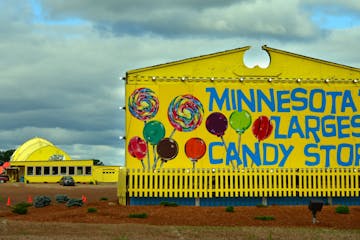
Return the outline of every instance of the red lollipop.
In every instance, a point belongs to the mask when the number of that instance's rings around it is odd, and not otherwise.
[[[206,143],[200,138],[192,138],[188,140],[185,145],[185,151],[186,155],[193,163],[193,168],[195,168],[196,161],[203,157],[206,151]]]
[[[131,138],[128,145],[128,152],[134,157],[141,161],[143,168],[145,168],[143,161],[143,159],[146,155],[147,151],[147,146],[145,140],[144,140],[137,136]]]
[[[261,116],[257,118],[253,124],[252,129],[252,131],[254,135],[258,140],[259,142],[266,139],[267,138],[271,135],[273,128],[273,126],[268,117],[264,116]]]

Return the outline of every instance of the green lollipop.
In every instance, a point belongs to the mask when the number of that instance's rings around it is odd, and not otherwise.
[[[242,112],[236,111],[232,112],[232,113],[229,118],[229,122],[231,127],[239,134],[241,134],[245,132],[250,126],[252,122],[251,116],[250,113],[244,110],[240,111]]]
[[[232,128],[238,133],[238,154],[240,154],[241,137],[244,132],[249,128],[252,122],[251,116],[250,113],[244,110],[240,111],[242,112],[236,111],[232,112],[232,113],[229,118],[229,123]]]
[[[153,145],[154,145],[158,144],[160,140],[164,138],[165,134],[165,130],[164,126],[161,122],[154,120],[146,123],[143,130],[143,135],[145,140]]]

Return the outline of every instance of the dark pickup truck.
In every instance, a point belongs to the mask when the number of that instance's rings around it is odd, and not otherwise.
[[[8,181],[9,181],[9,177],[6,175],[0,175],[0,183],[4,183]]]

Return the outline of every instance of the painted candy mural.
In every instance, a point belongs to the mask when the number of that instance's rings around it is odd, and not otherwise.
[[[189,83],[183,86],[157,85],[153,88],[134,88],[128,98],[129,116],[132,126],[129,130],[130,138],[127,152],[133,157],[128,160],[127,165],[146,168],[175,167],[230,167],[236,169],[246,167],[335,167],[359,166],[360,158],[360,144],[356,142],[360,134],[360,116],[358,112],[360,94],[357,89],[349,89],[338,85],[335,89],[328,86],[307,85],[295,87],[272,85],[266,83],[245,85],[240,88],[232,88],[224,84],[213,86],[202,83]],[[147,156],[147,164],[140,164],[143,160]]]
[[[248,47],[217,53],[151,67],[129,71],[126,80],[126,96],[128,108],[126,115],[126,131],[128,150],[126,154],[126,166],[130,168],[143,168],[147,169],[168,168],[231,168],[235,169],[248,168],[322,168],[355,167],[360,166],[360,116],[359,70],[353,68],[282,51],[263,46],[263,49],[271,53],[271,64],[267,69],[247,68],[242,62],[244,54]],[[138,150],[142,154],[135,154]]]

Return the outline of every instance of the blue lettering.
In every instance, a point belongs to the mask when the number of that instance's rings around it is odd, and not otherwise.
[[[344,133],[343,130],[345,129],[349,129],[350,127],[350,125],[345,123],[344,125],[343,121],[349,121],[349,116],[339,116],[337,117],[338,131],[338,138],[347,138],[351,135],[348,133]]]
[[[263,143],[263,149],[264,147],[263,154],[263,164],[264,166],[275,165],[277,163],[278,159],[278,149],[276,145],[267,143]],[[269,151],[272,149],[274,150],[274,159],[270,160],[266,159],[270,156]],[[270,150],[269,149],[270,147]]]
[[[340,92],[326,92],[328,93],[326,94],[331,96],[331,100],[332,104],[331,103],[332,108],[331,109],[331,113],[334,114],[336,113],[336,108],[337,110],[336,105],[337,107],[336,102],[336,97],[340,96],[343,94]]]
[[[280,116],[271,116],[270,119],[275,122],[274,133],[274,138],[277,139],[283,139],[287,138],[287,135],[285,134],[281,134],[279,133],[280,129],[280,124],[281,120]]]
[[[320,146],[321,151],[322,150],[325,150],[325,167],[330,167],[330,151],[336,149],[336,147],[332,145],[323,145],[325,146]]]
[[[318,112],[322,113],[325,111],[326,101],[325,92],[321,89],[314,89],[310,92],[309,101],[310,101],[309,108],[310,106],[310,111],[314,112]],[[316,99],[315,96],[315,94],[320,94],[321,96],[321,98],[320,99]],[[317,108],[315,107],[315,103],[320,103],[321,105],[321,106]]]
[[[279,167],[284,167],[285,164],[287,160],[294,148],[293,144],[292,146],[291,144],[287,150],[286,147],[282,144],[280,144],[280,148],[283,154],[283,157],[279,164]]]
[[[259,147],[259,143],[257,142],[254,144],[255,148],[254,152],[251,151],[247,145],[243,145],[242,151],[243,155],[244,167],[246,167],[248,162],[247,157],[248,156],[249,156],[252,162],[256,164],[256,166],[260,166],[261,164],[260,154]]]
[[[340,166],[344,166],[344,167],[353,165],[352,164],[353,157],[354,155],[353,150],[353,146],[350,144],[343,143],[338,146],[337,157],[337,162]],[[347,152],[349,153],[348,156],[349,157],[347,161],[342,161],[342,157],[346,156],[348,154],[344,154]],[[342,150],[344,149],[348,149],[348,151],[346,150]]]
[[[278,104],[278,112],[290,112],[290,110],[289,106],[285,107],[282,105],[288,104],[290,103],[290,99],[291,98],[284,96],[289,94],[289,91],[287,90],[283,91],[279,91],[277,92]]]
[[[355,166],[359,166],[360,162],[360,150],[359,152],[360,148],[360,144],[355,144]]]
[[[240,159],[239,155],[234,142],[230,142],[227,149],[226,160],[226,165],[229,165],[234,159],[237,162],[236,166],[241,165],[242,163]]]
[[[298,134],[300,138],[304,138],[304,134],[302,130],[298,120],[298,116],[292,116],[290,121],[288,134],[288,138],[291,138],[293,134]]]
[[[210,164],[221,164],[223,163],[223,159],[214,159],[213,156],[213,148],[216,147],[222,147],[225,145],[221,142],[210,142],[209,147],[209,156]]]
[[[336,128],[335,124],[327,123],[327,121],[333,121],[335,120],[335,116],[331,115],[326,115],[321,119],[322,125],[321,123],[322,128],[322,132],[324,137],[332,137],[336,136]]]
[[[232,106],[232,110],[236,110],[237,109],[236,100],[236,92],[233,88],[231,91],[231,96]]]
[[[354,115],[351,120],[351,124],[353,128],[360,128],[360,115]],[[356,137],[360,137],[360,132],[354,132],[353,130],[352,135],[352,136]]]
[[[241,90],[239,90],[237,91],[238,105],[238,111],[242,111],[244,109],[242,105],[243,100],[244,101],[249,109],[253,112],[255,112],[256,108],[255,107],[255,102],[254,89],[251,89],[249,90],[250,94],[250,98],[252,99],[248,99]]]
[[[307,90],[302,88],[295,88],[291,93],[291,97],[292,101],[302,103],[301,105],[297,106],[293,106],[292,109],[296,111],[302,111],[306,109],[307,109],[308,105],[307,104],[307,98],[305,97],[299,97],[298,98],[297,93],[300,93],[305,95],[307,94]]]
[[[276,111],[275,110],[275,106],[274,91],[272,88],[269,89],[270,99],[260,90],[257,90],[257,100],[258,112],[262,112],[263,111],[262,104],[264,102],[270,110],[272,112]]]
[[[320,121],[319,117],[313,116],[305,116],[305,124],[306,134],[305,132],[306,139],[309,139],[310,137],[310,133],[312,134],[317,144],[320,140],[320,138],[319,138],[317,133],[319,130]],[[314,126],[310,126],[311,124],[311,122],[315,122],[315,124]]]
[[[314,161],[306,160],[305,163],[306,166],[315,166],[319,165],[320,161],[320,157],[318,153],[312,152],[308,152],[313,148],[317,148],[317,144],[309,144],[304,147],[304,153],[306,157],[310,157],[314,158]]]
[[[206,92],[208,92],[210,93],[209,100],[209,110],[210,112],[213,111],[214,107],[213,108],[214,103],[214,99],[215,101],[218,109],[221,110],[222,110],[224,103],[226,104],[226,110],[230,110],[230,103],[229,94],[229,90],[227,87],[224,91],[220,99],[215,88],[213,87],[210,88],[206,88]]]
[[[346,108],[352,108],[350,109],[354,112],[357,112],[357,109],[355,105],[354,101],[352,97],[351,92],[350,90],[345,90],[343,99],[341,100],[343,100],[341,106],[341,112],[345,112]]]

